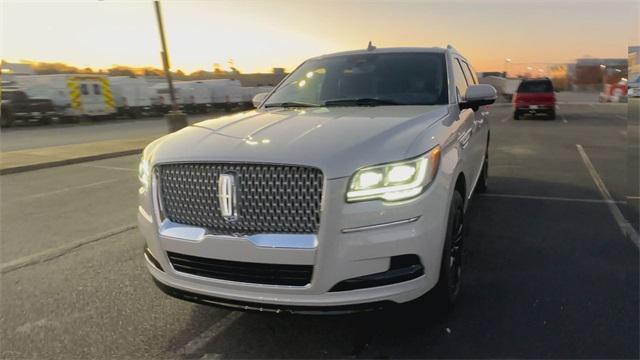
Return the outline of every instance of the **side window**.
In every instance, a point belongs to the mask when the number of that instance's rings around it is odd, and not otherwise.
[[[478,83],[474,73],[471,69],[468,63],[464,61],[461,61],[464,73],[466,77],[468,82],[471,84],[476,84]]]
[[[93,93],[96,95],[101,95],[101,89],[99,85],[97,84],[93,84]]]
[[[457,58],[453,65],[454,79],[456,87],[458,97],[458,101],[462,100],[468,86],[463,70],[458,59]]]
[[[17,91],[15,94],[15,100],[23,100],[23,101],[28,99],[28,97],[25,93],[21,91]]]
[[[87,84],[82,84],[81,83],[80,88],[82,95],[89,95],[88,87]]]

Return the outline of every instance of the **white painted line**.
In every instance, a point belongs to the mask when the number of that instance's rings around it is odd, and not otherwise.
[[[580,144],[576,144],[577,149],[591,176],[602,196],[607,202],[608,207],[620,229],[626,237],[630,239],[636,246],[640,248],[640,244],[639,235],[630,223],[626,219],[619,208],[615,203],[610,193],[583,148]]]
[[[123,179],[111,179],[88,184],[76,186],[69,187],[53,191],[40,193],[27,196],[15,199],[12,201],[20,201],[33,199],[43,197],[54,195],[67,192],[74,190],[83,189],[94,187],[119,181]]]
[[[6,273],[31,265],[48,261],[64,255],[75,249],[88,244],[114,236],[136,228],[137,224],[131,224],[117,228],[92,236],[73,242],[64,245],[56,248],[50,249],[0,264],[0,273]]]
[[[514,115],[510,114],[509,115],[502,119],[500,121],[504,123],[505,122],[512,118],[512,116]]]
[[[608,200],[596,199],[575,198],[559,197],[535,196],[524,195],[508,194],[484,193],[479,196],[486,197],[509,198],[518,199],[535,200],[562,201],[569,202],[592,203],[608,203]],[[625,202],[619,201],[613,201],[613,203],[623,203]]]
[[[627,116],[618,115],[616,116],[619,120],[620,119],[624,121],[627,121]]]
[[[242,312],[232,311],[203,332],[191,340],[185,345],[177,350],[177,355],[191,355],[196,354],[202,350],[206,345],[223,332],[240,318],[243,314]]]
[[[127,168],[110,166],[98,165],[81,164],[79,165],[85,167],[98,168],[111,170],[124,171],[136,172],[137,170],[138,169]]]
[[[565,116],[565,115],[562,114],[561,116],[563,123],[567,124],[568,122]]]

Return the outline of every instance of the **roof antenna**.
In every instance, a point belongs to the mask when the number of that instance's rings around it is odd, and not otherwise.
[[[372,51],[376,49],[376,46],[373,45],[371,41],[370,40],[367,47],[367,51]]]

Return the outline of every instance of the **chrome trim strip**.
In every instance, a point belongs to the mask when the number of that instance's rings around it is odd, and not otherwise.
[[[419,216],[411,218],[392,222],[364,226],[352,228],[346,228],[341,230],[342,233],[350,233],[364,231],[384,228],[392,226],[410,223],[417,221],[421,217]]]
[[[197,242],[201,241],[208,236],[249,241],[256,247],[269,248],[304,249],[316,249],[318,244],[317,236],[314,234],[265,234],[243,235],[234,236],[230,235],[219,235],[211,233],[206,229],[194,226],[186,225],[175,223],[165,218],[160,225],[159,230],[159,235],[167,237],[182,240]]]

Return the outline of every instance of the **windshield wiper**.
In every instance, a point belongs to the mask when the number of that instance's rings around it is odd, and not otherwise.
[[[355,98],[353,99],[338,99],[328,100],[324,102],[324,106],[368,106],[391,105],[405,105],[395,101],[386,99],[366,98]]]
[[[315,104],[299,102],[284,102],[280,103],[271,103],[267,104],[264,106],[265,108],[278,107],[288,108],[299,107],[317,107],[320,105]]]

